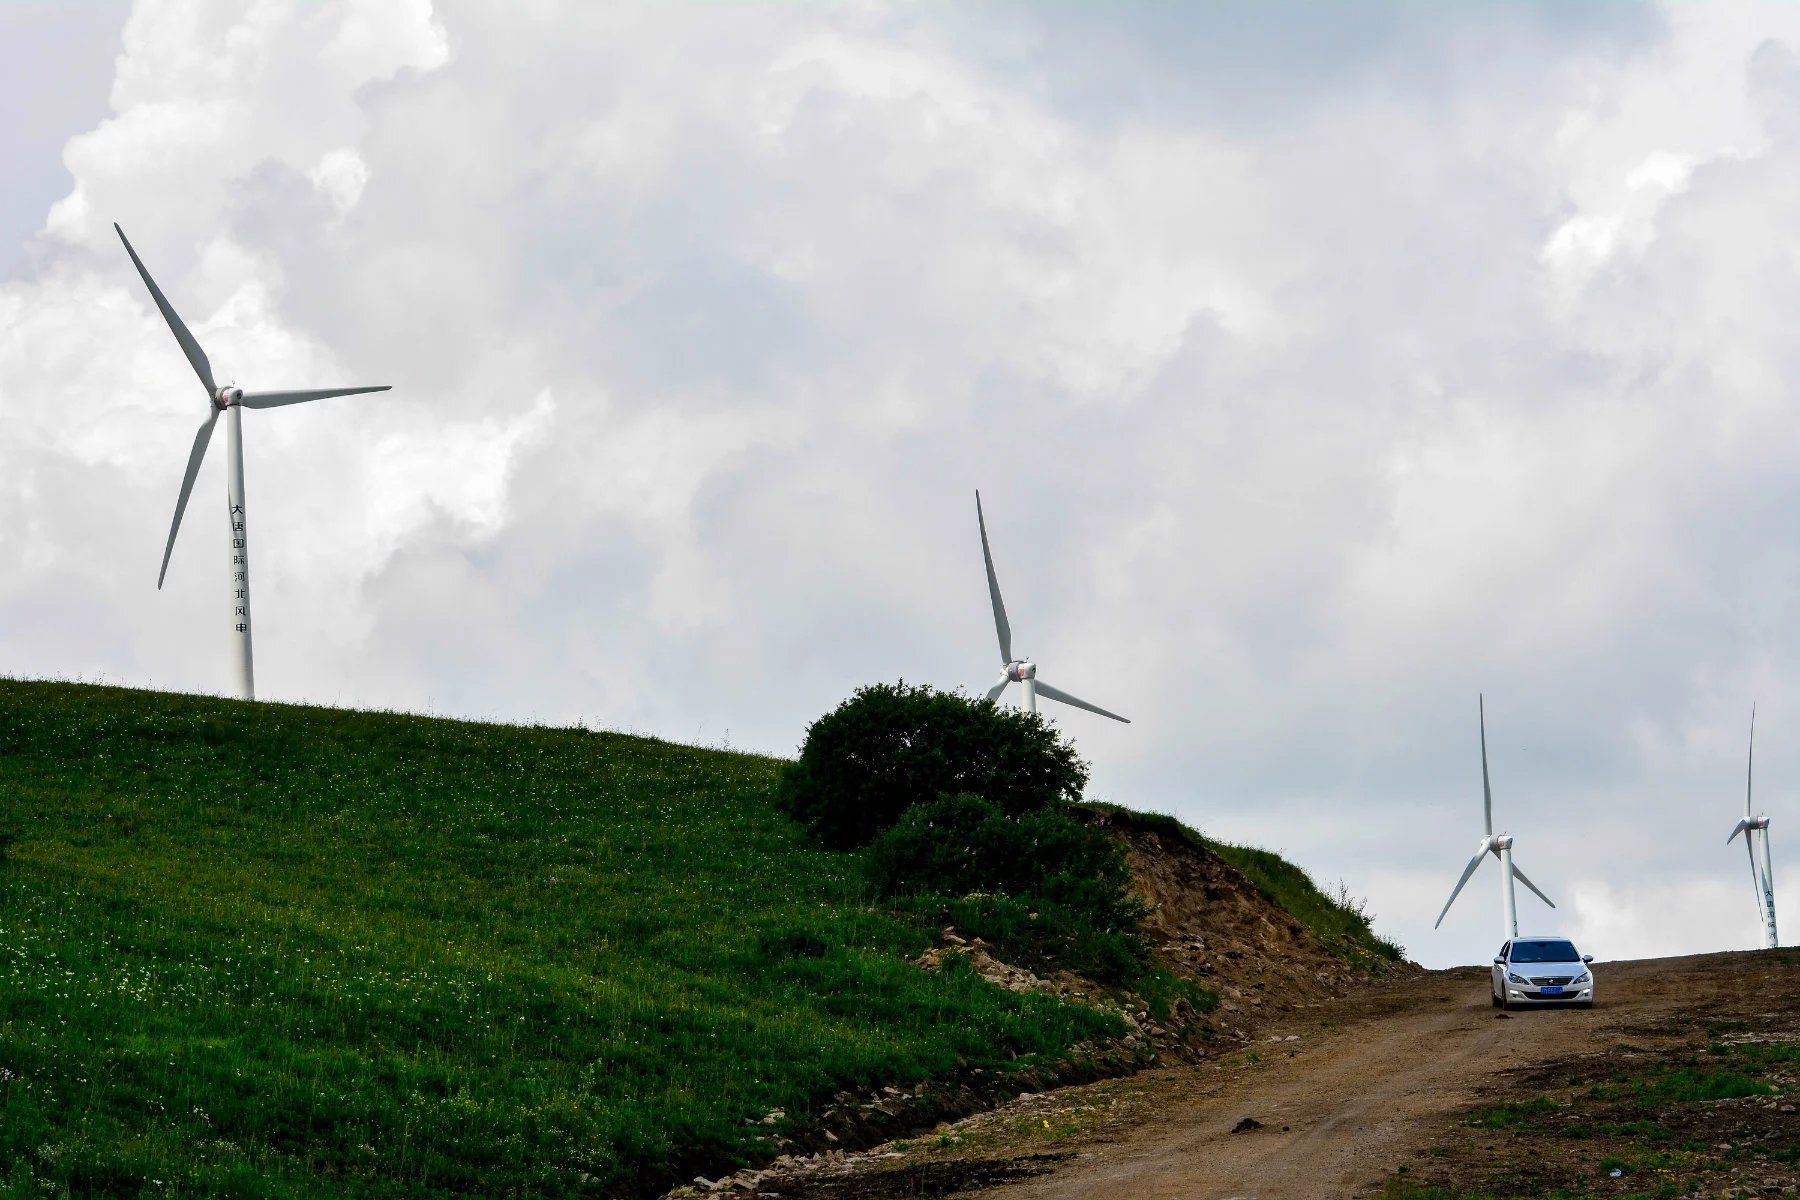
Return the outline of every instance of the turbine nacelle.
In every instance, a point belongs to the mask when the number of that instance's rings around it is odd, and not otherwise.
[[[223,412],[232,405],[241,403],[244,393],[242,389],[234,386],[225,386],[217,389],[213,396],[214,407]]]
[[[1483,839],[1482,847],[1489,852],[1497,854],[1505,850],[1511,850],[1514,845],[1514,838],[1509,834],[1496,834]]]
[[[1029,660],[1019,660],[1007,664],[1004,669],[1008,681],[1022,683],[1029,679],[1035,679],[1037,671],[1037,664]]]
[[[1752,831],[1767,831],[1771,824],[1771,818],[1766,815],[1760,815],[1755,817],[1748,817],[1739,820],[1728,837],[1727,844],[1735,840],[1740,833],[1747,834]]]

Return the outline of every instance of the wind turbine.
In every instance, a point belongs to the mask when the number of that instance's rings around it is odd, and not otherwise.
[[[249,700],[254,697],[241,415],[242,409],[267,409],[331,397],[386,391],[389,385],[330,389],[248,392],[233,385],[218,385],[206,355],[165,297],[116,222],[114,227],[141,278],[203,386],[209,409],[195,436],[179,492],[158,578],[160,591],[182,517],[214,428],[221,414],[227,415],[228,510],[232,551],[232,629],[239,698]]]
[[[1485,833],[1474,856],[1469,861],[1433,927],[1439,927],[1454,901],[1487,855],[1491,853],[1501,861],[1501,887],[1506,939],[1518,937],[1517,911],[1513,882],[1515,878],[1553,909],[1555,904],[1515,865],[1512,858],[1514,839],[1510,834],[1495,834],[1493,830],[1492,801],[1485,742],[1484,698],[1478,697],[1478,712],[1480,721]]]
[[[976,491],[977,511],[988,584],[998,638],[1003,670],[1001,677],[987,692],[988,701],[996,701],[1009,685],[1016,682],[1022,685],[1022,706],[1027,712],[1036,713],[1038,695],[1124,723],[1130,723],[1128,719],[1106,710],[1038,680],[1036,663],[1029,659],[1013,659],[1010,627],[997,581],[978,490]]]
[[[1747,767],[1745,817],[1737,822],[1727,840],[1728,846],[1740,833],[1744,834],[1760,916],[1764,922],[1766,947],[1773,949],[1779,945],[1777,931],[1769,835],[1770,818],[1766,815],[1752,815],[1752,789],[1755,709],[1753,704],[1750,731],[1750,745]],[[1759,865],[1756,847],[1759,833],[1763,857]]]

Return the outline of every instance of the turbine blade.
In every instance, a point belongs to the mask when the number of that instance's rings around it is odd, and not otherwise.
[[[1746,820],[1740,820],[1734,827],[1727,840],[1727,846],[1736,839],[1739,834],[1744,832],[1747,828],[1748,824]],[[1746,841],[1748,845],[1749,838],[1746,834]]]
[[[1761,870],[1756,857],[1753,833],[1746,832],[1745,839],[1748,859],[1752,874],[1753,888],[1756,892],[1759,915],[1766,923],[1767,903],[1763,886]]]
[[[1478,716],[1480,727],[1480,737],[1484,802],[1484,827],[1487,834],[1491,837],[1493,833],[1492,810],[1492,801],[1485,737],[1485,722],[1484,697],[1478,694]]]
[[[999,679],[988,691],[985,697],[991,702],[997,700],[1011,681],[1010,677],[1003,673]]]
[[[1485,844],[1468,863],[1434,925],[1434,929],[1440,926],[1442,921],[1450,908],[1473,874],[1477,870],[1488,851]]]
[[[115,229],[136,268],[175,337],[206,390],[209,401],[217,391],[207,356],[172,307],[149,273],[119,226],[116,222]]]
[[[1753,701],[1749,740],[1749,750],[1747,760],[1746,793],[1746,818],[1752,817],[1752,800],[1751,796],[1753,776],[1754,735],[1756,705]]]
[[[987,580],[999,644],[1000,653],[1003,665],[1012,662],[1011,633],[992,558],[978,489],[976,493],[979,525]]]
[[[1128,719],[1073,696],[1040,680],[1036,681],[1035,686],[1037,693],[1047,698],[1101,715],[1122,723],[1131,723]]]
[[[306,402],[319,399],[392,390],[390,385],[344,388],[288,391],[244,392],[240,402],[242,407],[250,409],[265,409]]]
[[[158,589],[162,587],[177,533],[199,469],[203,460],[219,412],[218,408],[212,408],[208,417],[197,430],[181,485],[158,577]]]
[[[1512,868],[1512,873],[1515,879],[1540,898],[1550,907],[1554,909],[1557,905],[1522,872],[1515,863]]]

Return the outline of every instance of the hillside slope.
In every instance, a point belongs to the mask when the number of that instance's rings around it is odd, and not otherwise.
[[[508,727],[67,685],[0,681],[0,840],[15,839],[0,865],[0,1195],[159,1191],[210,1196],[643,1195],[724,1164],[765,1159],[845,1093],[945,1077],[1053,1075],[1074,1051],[1125,1032],[1117,1017],[1062,997],[997,990],[969,970],[921,971],[913,963],[938,936],[873,905],[857,857],[812,849],[771,802],[779,761],[578,730]]]

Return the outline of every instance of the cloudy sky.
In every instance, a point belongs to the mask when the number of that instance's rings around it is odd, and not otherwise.
[[[1800,434],[1790,393],[1800,365],[1800,6],[1647,5],[675,4],[0,0],[0,672],[213,692],[229,688],[223,455],[207,463],[162,593],[154,582],[178,480],[204,401],[110,230],[120,221],[225,378],[250,387],[392,383],[395,391],[246,418],[259,687],[264,697],[607,727],[787,754],[812,718],[862,683],[894,677],[978,689],[997,674],[971,496],[981,487],[1016,640],[1050,681],[1134,718],[1128,727],[1064,711],[1103,798],[1173,812],[1215,835],[1272,846],[1371,900],[1379,925],[1430,966],[1484,959],[1502,940],[1491,865],[1437,932],[1430,923],[1481,832],[1475,695],[1486,691],[1497,815],[1558,912],[1521,898],[1528,927],[1572,933],[1603,958],[1756,945],[1747,864],[1723,839],[1740,812],[1747,712],[1759,702],[1761,805],[1800,838]]]

